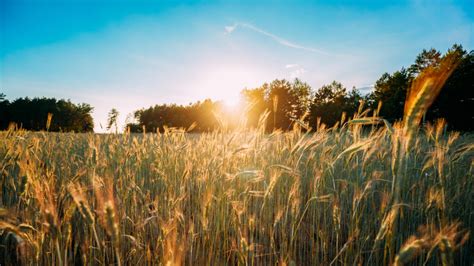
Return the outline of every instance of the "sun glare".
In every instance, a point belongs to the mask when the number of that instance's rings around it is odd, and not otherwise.
[[[239,97],[233,96],[235,97],[229,97],[225,99],[223,99],[223,104],[227,110],[228,109],[231,110],[239,108],[240,105],[242,104],[241,101],[240,97]]]
[[[240,115],[243,111],[243,109],[244,103],[241,95],[237,93],[228,93],[230,94],[226,95],[221,99],[223,111],[227,114],[227,116],[235,117]]]

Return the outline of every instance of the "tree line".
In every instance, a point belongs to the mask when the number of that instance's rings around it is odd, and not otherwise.
[[[94,127],[93,120],[91,113],[93,109],[90,105],[85,103],[75,104],[68,100],[57,100],[53,98],[19,98],[10,102],[6,98],[5,94],[0,94],[0,129],[6,129],[12,125],[21,128],[34,131],[45,130],[56,132],[92,132]]]
[[[367,98],[372,107],[380,100],[383,104],[381,110],[381,115],[392,121],[397,120],[402,118],[405,99],[411,83],[422,71],[428,67],[437,67],[443,58],[450,55],[456,57],[459,64],[445,83],[440,93],[428,111],[425,117],[425,121],[432,121],[436,119],[443,118],[447,121],[450,128],[455,130],[468,131],[474,131],[474,51],[467,52],[461,45],[454,44],[443,56],[439,51],[434,49],[424,50],[417,56],[414,63],[407,68],[403,68],[391,74],[385,73],[377,81],[373,92]]]
[[[414,79],[426,68],[439,66],[442,59],[449,55],[456,57],[459,64],[442,88],[441,92],[425,116],[425,122],[433,121],[440,118],[445,118],[451,130],[470,131],[474,130],[474,51],[467,52],[461,45],[455,44],[443,55],[435,49],[423,50],[416,58],[413,64],[392,73],[385,73],[375,82],[372,92],[364,95],[356,88],[348,89],[339,82],[335,81],[314,90],[306,83],[298,79],[291,81],[276,79],[257,88],[245,89],[241,92],[246,108],[244,110],[248,127],[256,127],[262,114],[267,111],[266,130],[270,131],[276,129],[289,130],[296,121],[304,122],[314,126],[318,123],[323,123],[330,127],[339,122],[342,116],[351,117],[356,113],[360,105],[364,104],[366,108],[379,111],[379,115],[389,121],[394,122],[402,119],[406,96]],[[134,112],[136,123],[127,124],[133,132],[162,130],[166,126],[187,128],[196,122],[198,126],[194,129],[201,132],[217,128],[220,123],[215,114],[222,110],[222,103],[207,100],[186,106],[180,105],[157,105]]]
[[[423,50],[416,58],[413,64],[392,73],[385,73],[374,83],[372,92],[364,94],[355,88],[348,89],[339,82],[334,81],[315,90],[306,83],[298,79],[292,81],[276,79],[259,87],[242,90],[241,94],[245,108],[240,109],[246,119],[246,127],[256,127],[262,115],[266,114],[266,130],[271,131],[275,129],[290,130],[296,122],[302,122],[312,126],[322,122],[330,127],[339,122],[342,116],[350,117],[354,115],[362,104],[367,108],[378,111],[379,116],[391,122],[402,119],[405,101],[413,80],[426,68],[439,66],[441,60],[447,56],[455,56],[459,64],[444,85],[439,95],[425,116],[425,122],[433,121],[439,118],[444,118],[451,130],[470,131],[474,130],[474,71],[474,51],[467,52],[461,45],[455,44],[444,54],[434,49]],[[10,102],[5,99],[5,95],[0,95],[0,128],[5,130],[11,122],[28,130],[44,130],[47,123],[48,114],[52,114],[52,121],[48,130],[55,131],[66,131],[85,132],[93,130],[92,107],[87,104],[74,104],[69,101],[46,98],[20,98]],[[168,104],[157,105],[135,111],[133,115],[135,122],[129,122],[126,126],[132,132],[148,132],[163,131],[165,127],[174,127],[192,129],[197,132],[211,131],[226,124],[236,124],[236,114],[227,113],[223,103],[207,99],[186,105]],[[114,109],[109,115],[108,129],[117,124],[118,111]],[[232,118],[226,121],[222,117]]]

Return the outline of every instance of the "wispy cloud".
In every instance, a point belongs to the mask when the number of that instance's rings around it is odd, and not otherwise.
[[[228,34],[232,33],[236,28],[237,26],[237,24],[235,24],[231,26],[225,26],[225,32]]]
[[[304,68],[297,64],[287,64],[286,63],[285,68],[291,70],[290,74],[290,78],[292,79],[300,77],[305,73],[307,72]]]
[[[303,68],[298,68],[296,69],[290,73],[290,78],[292,79],[300,77],[305,73],[308,72]]]
[[[374,84],[370,84],[368,85],[364,85],[356,88],[362,93],[365,94],[369,93],[374,90],[375,85]]]
[[[272,39],[280,44],[291,48],[303,50],[311,52],[313,52],[326,55],[330,55],[330,53],[323,51],[323,50],[312,47],[304,46],[283,38],[274,34],[257,27],[251,24],[245,23],[235,23],[235,24],[227,26],[225,26],[225,30],[226,34],[230,34],[235,31],[238,27],[245,28],[249,29],[253,31],[268,37]]]

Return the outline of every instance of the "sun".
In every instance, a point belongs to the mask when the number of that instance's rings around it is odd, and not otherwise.
[[[235,109],[237,108],[242,104],[241,97],[237,96],[233,96],[233,97],[230,96],[222,100],[223,101],[223,105],[228,109]]]
[[[229,95],[229,96],[221,100],[222,106],[221,104],[222,108],[221,110],[223,115],[229,119],[237,119],[243,112],[243,107],[244,105],[242,99],[240,95],[234,96]]]

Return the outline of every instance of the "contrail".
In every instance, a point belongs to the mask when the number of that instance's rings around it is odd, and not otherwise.
[[[263,35],[269,37],[282,45],[292,48],[308,51],[317,53],[325,55],[333,55],[322,50],[297,44],[286,39],[280,37],[276,35],[259,28],[247,23],[237,23],[231,26],[226,26],[225,29],[226,33],[229,34],[233,32],[237,27],[241,27],[246,28]]]

